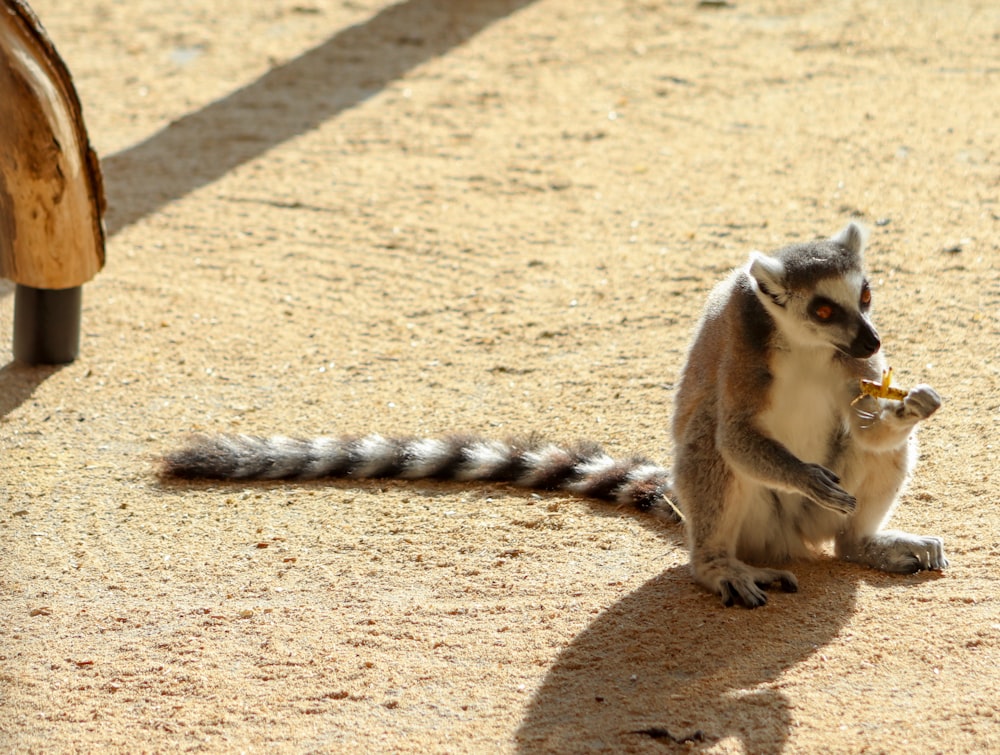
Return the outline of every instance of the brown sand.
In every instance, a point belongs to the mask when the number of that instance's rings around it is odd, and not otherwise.
[[[39,0],[34,5],[75,76],[95,146],[103,157],[110,203],[108,266],[86,289],[81,359],[59,370],[12,365],[8,335],[0,342],[0,600],[0,750],[16,752],[670,752],[1000,752],[999,516],[994,482],[1000,421],[998,167],[1000,11],[989,0],[751,2],[710,10],[691,0],[282,0],[278,2]],[[594,437],[616,453],[642,453],[669,463],[672,386],[707,289],[751,250],[831,233],[856,214],[873,226],[870,260],[879,324],[899,383],[932,382],[947,404],[924,428],[921,464],[892,524],[944,538],[952,565],[945,573],[895,577],[826,560],[795,566],[802,589],[757,611],[728,610],[690,582],[680,530],[565,496],[436,484],[364,483],[159,486],[152,460],[193,431],[544,434],[563,440]],[[0,296],[0,333],[10,334],[13,298],[8,284]]]

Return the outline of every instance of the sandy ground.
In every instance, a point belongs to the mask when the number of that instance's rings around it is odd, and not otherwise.
[[[739,752],[1000,752],[1000,524],[995,483],[1000,405],[1000,167],[1000,11],[994,2],[739,1],[723,9],[656,0],[288,0],[279,2],[39,0],[33,4],[74,74],[108,186],[108,266],[85,290],[83,353],[72,366],[32,369],[10,362],[11,286],[0,287],[0,750],[12,752]],[[922,430],[922,462],[892,524],[945,539],[951,566],[945,573],[896,578],[825,559],[795,566],[802,588],[756,611],[728,609],[690,582],[680,530],[564,495],[532,495],[496,486],[384,483],[158,485],[153,460],[193,431],[544,434],[560,440],[596,438],[614,452],[670,460],[669,420],[675,379],[706,290],[752,250],[833,233],[854,215],[873,227],[869,261],[879,325],[899,383],[932,382],[947,404]]]

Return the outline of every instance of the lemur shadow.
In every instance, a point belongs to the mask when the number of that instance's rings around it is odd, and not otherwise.
[[[531,702],[517,735],[519,753],[578,752],[596,750],[624,752],[671,749],[708,750],[723,740],[736,740],[744,753],[779,753],[785,748],[792,723],[791,702],[780,690],[780,674],[811,658],[836,637],[854,610],[858,583],[872,573],[862,568],[828,559],[790,565],[800,580],[799,594],[771,593],[768,606],[753,611],[722,607],[720,600],[692,583],[688,564],[671,567],[605,611],[561,653]]]
[[[339,31],[324,42],[229,95],[175,121],[141,143],[103,159],[102,165],[109,202],[106,224],[110,236],[161,207],[211,182],[285,141],[319,126],[326,120],[376,94],[411,69],[464,43],[494,22],[509,15],[535,0],[409,0],[389,6],[364,22]]]

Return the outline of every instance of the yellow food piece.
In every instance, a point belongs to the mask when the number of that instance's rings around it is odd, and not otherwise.
[[[852,402],[852,406],[862,399],[866,396],[870,396],[877,399],[881,398],[893,400],[902,400],[908,395],[908,391],[903,389],[897,388],[891,386],[892,376],[892,367],[884,371],[881,382],[864,379],[859,380],[860,393]]]

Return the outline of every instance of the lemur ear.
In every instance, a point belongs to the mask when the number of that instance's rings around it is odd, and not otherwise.
[[[868,234],[867,228],[856,222],[852,221],[837,234],[830,239],[831,242],[844,248],[854,255],[861,255],[866,245]]]
[[[783,304],[785,296],[785,269],[783,263],[779,260],[765,255],[758,251],[751,251],[747,272],[756,285],[759,291],[779,304]]]

